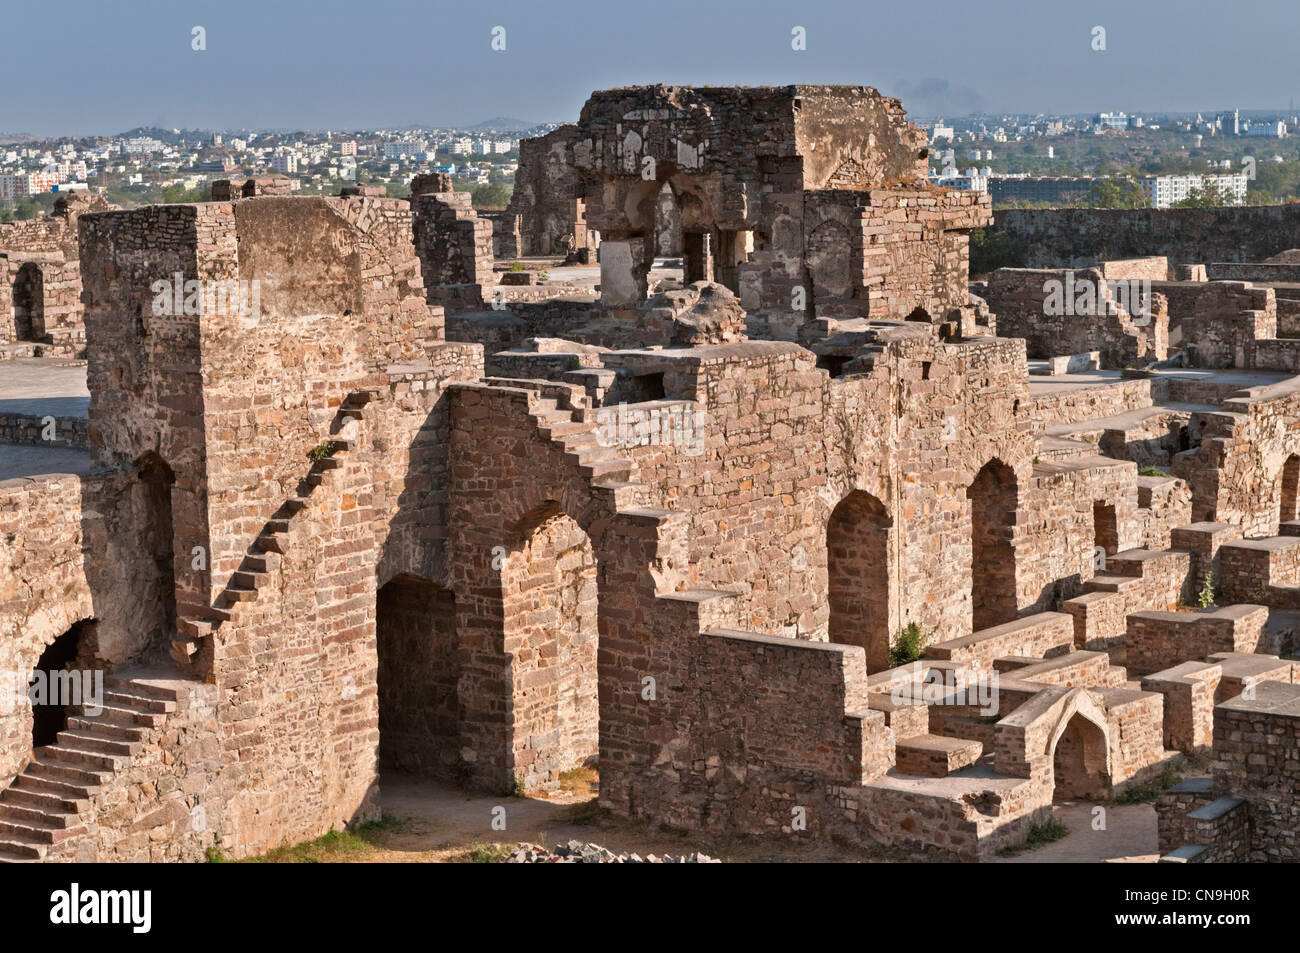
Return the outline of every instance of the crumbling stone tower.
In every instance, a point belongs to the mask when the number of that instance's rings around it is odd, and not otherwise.
[[[973,327],[966,286],[969,229],[990,221],[988,198],[930,187],[925,181],[928,151],[924,134],[906,121],[901,103],[862,86],[707,88],[653,86],[595,92],[584,107],[576,131],[563,140],[569,160],[586,185],[586,223],[601,232],[602,297],[609,309],[635,308],[645,299],[655,243],[657,201],[666,183],[679,205],[686,281],[717,280],[738,294],[745,309],[763,318],[773,336],[791,336],[817,318],[913,318]]]
[[[69,192],[59,197],[49,218],[0,225],[0,324],[0,356],[83,356],[85,338],[82,315],[77,223],[81,214],[111,208],[103,197],[82,192]]]
[[[389,525],[385,447],[406,459],[412,440],[393,413],[386,421],[367,420],[366,408],[394,364],[428,361],[441,339],[441,311],[428,307],[413,247],[409,204],[400,200],[254,197],[232,203],[154,207],[82,218],[90,347],[90,449],[96,464],[127,472],[153,487],[150,538],[163,540],[158,618],[154,630],[168,631],[170,654],[183,670],[217,687],[216,736],[220,747],[201,795],[222,804],[220,833],[234,844],[274,845],[289,831],[308,836],[371,811],[378,732],[374,680],[376,570]],[[113,665],[159,657],[159,646],[134,641],[106,660]],[[430,426],[425,406],[408,426]],[[304,757],[319,764],[310,778],[303,774]],[[387,426],[391,439],[373,436]]]

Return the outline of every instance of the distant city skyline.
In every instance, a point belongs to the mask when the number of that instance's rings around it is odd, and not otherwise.
[[[142,126],[200,129],[300,130],[470,126],[498,116],[538,123],[572,121],[592,89],[662,82],[689,85],[862,84],[900,98],[912,116],[957,118],[977,112],[1078,114],[1115,109],[1140,114],[1232,110],[1289,111],[1299,85],[1292,68],[1300,27],[1300,6],[1272,0],[1230,6],[1196,0],[1173,7],[1100,0],[1057,9],[1024,0],[879,6],[844,0],[753,0],[740,7],[687,0],[663,0],[649,7],[491,2],[475,6],[414,0],[374,0],[364,5],[338,0],[164,2],[160,0],[67,0],[52,19],[49,8],[27,3],[6,9],[6,51],[0,62],[0,132],[50,136],[111,135]],[[493,27],[505,27],[505,51],[492,50]],[[206,50],[192,50],[192,28],[203,27]],[[806,31],[806,50],[792,50],[792,29]],[[1105,28],[1105,51],[1094,50],[1094,27]]]
[[[246,127],[159,126],[148,124],[138,124],[111,132],[77,134],[64,132],[41,136],[32,134],[37,142],[63,138],[113,138],[144,131],[164,132],[179,136],[199,134],[206,135],[316,135],[328,132],[344,136],[379,132],[392,133],[439,130],[451,131],[473,137],[490,138],[494,135],[512,135],[574,120],[553,120],[523,121],[516,125],[488,125],[494,120],[483,120],[458,126],[446,123],[408,123],[364,128],[339,126],[309,127]],[[927,115],[908,110],[909,120],[930,123],[940,120],[946,123],[959,123],[981,119],[995,120],[1002,116],[1018,116],[1026,119],[1036,114],[1065,119],[1095,117],[1110,110],[1095,109],[1077,113],[1044,112],[947,114]],[[1126,114],[1140,118],[1167,117],[1184,121],[1198,113],[1208,120],[1231,114],[1234,108],[1169,111],[1113,110],[1121,115]],[[1296,106],[1268,108],[1236,108],[1242,119],[1254,121],[1271,117],[1288,117],[1296,114]],[[0,134],[28,134],[27,130],[0,129]]]

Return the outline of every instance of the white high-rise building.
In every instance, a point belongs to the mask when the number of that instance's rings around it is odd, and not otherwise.
[[[1247,189],[1247,176],[1244,172],[1227,174],[1199,174],[1147,176],[1142,181],[1144,189],[1153,207],[1165,208],[1212,188],[1217,190],[1226,205],[1240,205],[1244,203]]]

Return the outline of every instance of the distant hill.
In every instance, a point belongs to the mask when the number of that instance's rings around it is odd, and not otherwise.
[[[141,126],[118,134],[118,138],[153,138],[170,145],[174,145],[182,139],[187,130],[182,130],[180,134],[174,132],[170,129],[165,129],[157,127],[147,127]]]
[[[29,134],[23,133],[8,133],[0,132],[0,144],[14,144],[35,141],[35,137]]]
[[[491,131],[512,132],[527,131],[540,124],[539,123],[510,118],[497,118],[482,122],[468,128],[474,131]]]

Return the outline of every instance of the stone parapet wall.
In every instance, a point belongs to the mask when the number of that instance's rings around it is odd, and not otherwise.
[[[1173,209],[1012,209],[996,211],[994,226],[1010,247],[1021,267],[1087,267],[1098,261],[1156,255],[1165,256],[1172,263],[1259,262],[1283,250],[1300,247],[1300,205],[1294,203],[1281,205]]]

